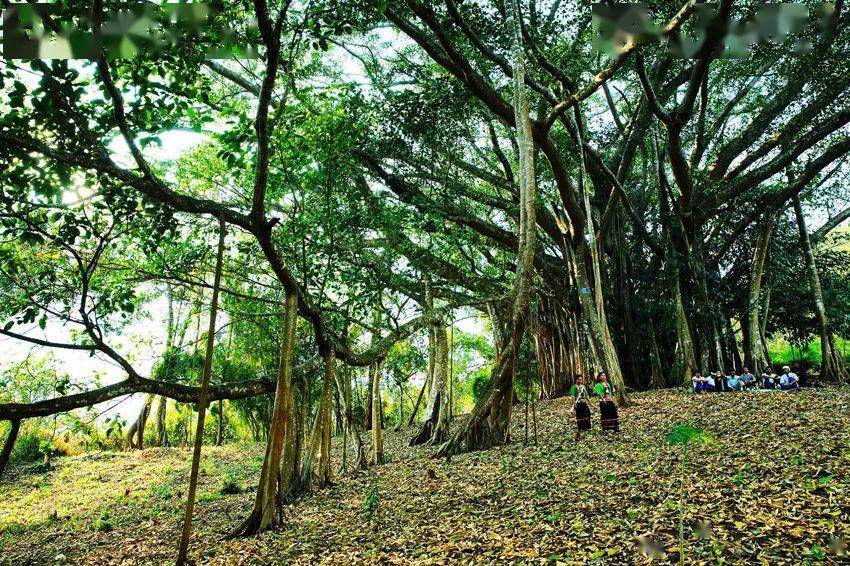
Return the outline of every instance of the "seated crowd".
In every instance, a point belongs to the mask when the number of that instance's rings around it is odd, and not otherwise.
[[[724,373],[718,370],[704,377],[700,371],[695,371],[692,378],[693,392],[700,393],[716,391],[720,392],[764,389],[788,391],[798,391],[800,387],[801,377],[787,365],[782,367],[782,375],[777,375],[771,367],[766,368],[758,380],[745,366],[741,372],[734,370]],[[799,365],[795,364],[795,371],[799,369]]]

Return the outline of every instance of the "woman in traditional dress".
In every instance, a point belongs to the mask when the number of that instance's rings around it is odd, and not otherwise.
[[[597,375],[596,384],[594,388],[595,393],[600,399],[600,414],[602,430],[619,431],[619,417],[617,408],[613,398],[613,389],[607,380],[607,375],[604,371],[600,371]]]
[[[578,375],[570,390],[569,394],[574,400],[572,412],[575,417],[577,430],[576,437],[580,436],[580,430],[591,430],[591,415],[589,403],[590,394],[584,383],[582,376]]]

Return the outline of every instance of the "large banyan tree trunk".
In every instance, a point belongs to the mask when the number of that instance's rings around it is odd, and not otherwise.
[[[804,217],[799,197],[795,195],[793,202],[807,273],[809,285],[814,297],[814,304],[819,327],[822,360],[820,374],[822,379],[839,381],[848,379],[848,374],[843,362],[841,354],[836,348],[826,312],[822,289],[810,239]]]
[[[513,384],[517,357],[528,319],[528,304],[532,282],[536,232],[536,186],[534,162],[534,151],[527,99],[525,92],[525,64],[519,6],[517,0],[507,2],[513,35],[513,48],[514,114],[519,162],[519,243],[512,309],[507,340],[500,349],[500,354],[488,388],[478,401],[464,424],[438,451],[438,455],[447,456],[466,450],[482,449],[505,443],[509,440],[509,428],[513,399]]]
[[[760,375],[764,369],[769,365],[765,354],[765,345],[763,341],[761,330],[761,320],[762,302],[761,291],[764,269],[770,240],[777,212],[776,207],[768,207],[764,213],[753,255],[753,262],[750,281],[747,322],[748,326],[748,338],[746,350],[746,356],[749,369],[756,375]]]
[[[449,432],[448,397],[447,385],[448,381],[448,342],[446,329],[444,324],[441,322],[434,326],[434,357],[433,376],[430,388],[431,394],[425,412],[425,419],[417,435],[411,439],[410,446],[429,444],[435,445],[440,444],[446,440]]]
[[[286,297],[285,304],[283,337],[281,349],[281,357],[273,410],[268,435],[266,451],[252,513],[231,533],[230,537],[255,534],[261,531],[273,528],[282,520],[282,503],[297,487],[300,458],[300,436],[295,429],[295,418],[294,395],[292,387],[292,378],[295,332],[297,317],[297,295],[291,294]]]

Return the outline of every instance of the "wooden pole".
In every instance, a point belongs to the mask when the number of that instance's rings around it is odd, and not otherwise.
[[[192,517],[197,487],[197,483],[202,446],[205,415],[207,409],[209,381],[211,375],[217,313],[226,229],[226,225],[222,217],[220,221],[219,239],[208,331],[206,343],[206,352],[200,396],[198,407],[198,417],[195,435],[194,448],[183,528],[176,565],[181,566],[187,563],[187,554],[192,525]]]

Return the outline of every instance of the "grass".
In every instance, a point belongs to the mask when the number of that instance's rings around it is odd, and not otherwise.
[[[255,444],[205,447],[191,557],[209,564],[272,563],[547,563],[644,563],[653,555],[663,562],[676,561],[685,549],[689,563],[800,563],[822,559],[842,562],[831,545],[850,536],[850,390],[809,390],[796,395],[764,392],[698,396],[668,391],[633,395],[633,405],[622,413],[622,433],[610,437],[596,430],[574,443],[574,425],[566,399],[539,404],[539,446],[523,444],[522,418],[514,418],[513,444],[502,448],[457,456],[449,464],[431,459],[433,448],[407,448],[412,431],[385,431],[385,450],[394,462],[363,472],[335,473],[336,484],[287,507],[282,530],[247,539],[223,541],[223,537],[251,508],[264,446]],[[71,562],[83,564],[124,563],[173,564],[190,463],[189,449],[150,449],[138,453],[94,453],[55,460],[55,470],[39,474],[18,467],[0,486],[0,564]],[[665,435],[678,423],[688,423],[711,434],[717,441],[688,453],[683,495],[680,491],[679,446],[669,446]],[[341,439],[335,438],[334,470],[339,466]],[[683,543],[679,541],[679,513],[683,511]],[[598,408],[593,408],[594,425],[598,425]],[[679,506],[680,494],[690,503]]]
[[[821,342],[819,337],[814,339],[802,348],[789,343],[785,337],[779,336],[771,339],[768,343],[768,350],[774,365],[784,365],[793,363],[795,361],[804,360],[811,363],[820,364],[822,359],[821,352]],[[837,336],[835,338],[836,349],[843,354],[844,359],[850,362],[850,341]]]

